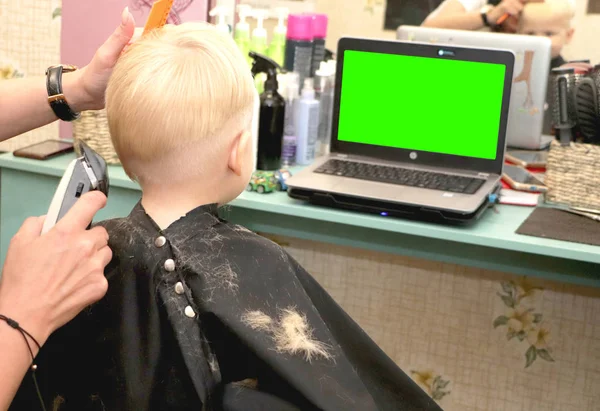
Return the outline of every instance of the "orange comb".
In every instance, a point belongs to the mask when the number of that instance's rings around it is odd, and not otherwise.
[[[503,24],[510,16],[510,14],[509,13],[505,13],[504,15],[500,17],[496,23],[498,26]]]
[[[172,7],[174,0],[159,0],[154,2],[144,28],[143,34],[145,34],[153,29],[161,27],[165,25]]]

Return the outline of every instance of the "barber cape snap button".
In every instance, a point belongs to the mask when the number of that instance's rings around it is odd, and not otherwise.
[[[196,314],[191,306],[186,306],[184,310],[185,315],[190,318],[194,318]]]
[[[173,259],[167,259],[164,264],[164,267],[166,271],[171,272],[175,270],[175,263]]]

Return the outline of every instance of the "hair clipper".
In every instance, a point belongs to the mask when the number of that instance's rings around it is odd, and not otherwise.
[[[60,219],[69,211],[78,199],[82,195],[89,191],[98,190],[108,196],[109,181],[106,162],[103,158],[83,142],[78,142],[82,156],[71,161],[62,178],[55,193],[51,203],[43,226],[42,233],[49,231],[56,223]]]

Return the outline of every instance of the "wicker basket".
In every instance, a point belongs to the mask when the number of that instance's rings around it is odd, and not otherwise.
[[[82,112],[80,118],[73,122],[73,137],[75,142],[82,141],[104,158],[107,164],[120,164],[119,159],[114,149],[110,136],[105,110],[87,111]]]
[[[545,198],[547,202],[600,210],[600,146],[580,143],[572,143],[568,146],[562,146],[558,141],[553,141],[549,153],[545,181],[548,191]]]

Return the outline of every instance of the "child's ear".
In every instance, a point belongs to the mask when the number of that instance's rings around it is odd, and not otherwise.
[[[574,32],[574,28],[570,28],[567,32],[567,35],[566,40],[567,44],[571,42]]]
[[[250,147],[252,143],[252,138],[251,133],[247,131],[243,131],[236,137],[231,149],[228,166],[230,170],[236,174],[236,175],[241,176],[245,167],[247,160],[248,156],[246,154]]]

